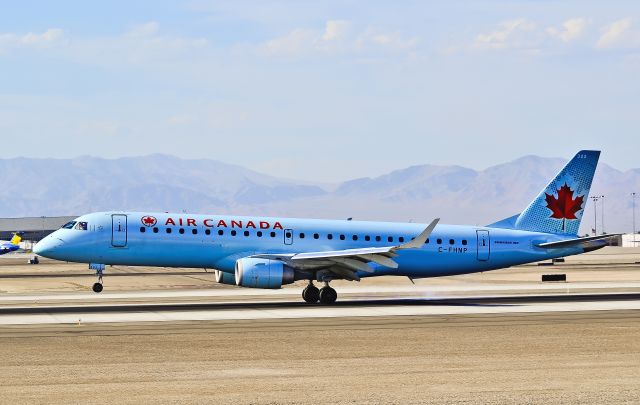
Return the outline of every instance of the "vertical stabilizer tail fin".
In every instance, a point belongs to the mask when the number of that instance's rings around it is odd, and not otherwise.
[[[10,242],[10,243],[14,245],[18,245],[21,241],[22,239],[21,235],[17,234],[14,234]]]
[[[579,152],[541,192],[535,200],[520,214],[515,223],[515,228],[525,230],[558,234],[577,235],[583,213],[589,194],[593,178],[601,151],[584,150]]]

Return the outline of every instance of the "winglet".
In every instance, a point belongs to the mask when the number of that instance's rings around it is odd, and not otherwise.
[[[432,232],[440,220],[440,218],[436,218],[423,230],[421,234],[416,237],[411,241],[402,245],[397,246],[396,249],[402,249],[421,248],[426,242]]]

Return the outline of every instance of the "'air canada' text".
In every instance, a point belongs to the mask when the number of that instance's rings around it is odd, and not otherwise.
[[[272,223],[267,221],[239,220],[234,220],[230,219],[226,220],[222,219],[217,220],[211,219],[205,219],[201,221],[204,227],[215,228],[230,228],[253,229],[259,229],[266,230],[264,229],[283,230],[282,224],[278,221]],[[171,225],[176,226],[191,226],[195,227],[199,226],[196,219],[190,218],[185,219],[181,218],[174,219],[170,217],[165,221],[165,226]]]

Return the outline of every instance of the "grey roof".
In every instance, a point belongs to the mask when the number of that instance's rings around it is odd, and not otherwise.
[[[65,216],[61,217],[35,217],[13,218],[0,218],[0,232],[12,232],[21,231],[25,232],[40,231],[51,231],[59,228],[66,223],[76,218],[75,216]]]

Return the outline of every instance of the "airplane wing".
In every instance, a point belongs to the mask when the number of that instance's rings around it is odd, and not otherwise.
[[[440,219],[438,218],[432,221],[421,233],[410,241],[401,245],[394,246],[361,248],[330,251],[274,254],[258,254],[250,257],[284,261],[291,267],[299,269],[313,269],[326,268],[348,279],[358,280],[359,278],[354,272],[361,271],[370,273],[374,270],[367,264],[371,262],[390,268],[397,268],[398,264],[393,260],[399,250],[418,248],[423,246]]]
[[[585,244],[592,241],[604,240],[613,237],[619,236],[622,234],[608,234],[606,235],[594,236],[578,238],[571,239],[559,241],[542,243],[535,246],[548,249],[558,248],[562,248]]]

